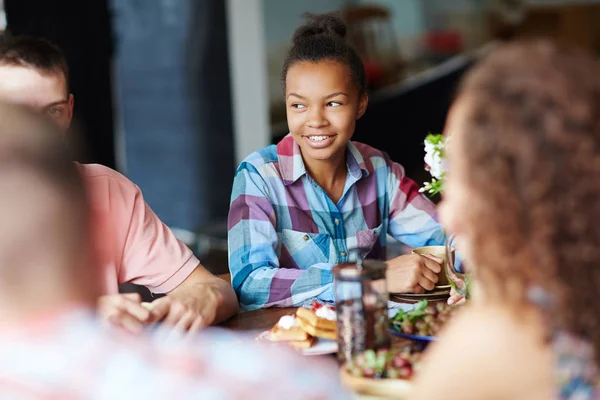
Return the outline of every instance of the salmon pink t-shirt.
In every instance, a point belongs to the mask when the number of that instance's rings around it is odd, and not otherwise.
[[[96,164],[78,164],[84,181],[92,215],[92,235],[98,258],[103,294],[118,294],[118,284],[129,282],[147,287],[152,293],[167,293],[181,284],[200,263],[189,248],[176,238],[169,228],[162,222],[145,202],[139,187],[119,173],[107,167]]]

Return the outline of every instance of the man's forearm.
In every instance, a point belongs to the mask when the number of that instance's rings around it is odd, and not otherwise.
[[[219,294],[219,303],[214,321],[212,323],[213,325],[224,321],[234,315],[238,313],[239,309],[238,300],[233,289],[229,283],[219,278],[216,278],[215,282],[210,284],[216,289]]]
[[[234,315],[238,312],[238,303],[237,298],[230,284],[207,271],[200,263],[198,266],[179,286],[168,294],[177,299],[188,306],[196,309],[195,311],[205,316],[214,315],[211,321],[206,321],[207,324],[213,324],[221,322]],[[202,309],[208,307],[214,308],[214,314]]]

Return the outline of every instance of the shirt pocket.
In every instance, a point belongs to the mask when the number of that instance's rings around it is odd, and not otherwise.
[[[323,233],[309,233],[296,231],[288,229],[283,229],[281,235],[281,244],[287,251],[289,255],[300,269],[305,269],[315,264],[329,262],[329,256],[331,244],[331,239],[330,235]]]
[[[380,240],[380,236],[383,228],[383,223],[377,227],[372,229],[361,230],[356,232],[356,247],[360,249],[360,253],[363,257],[367,257],[372,251],[376,251],[380,246],[377,246],[377,244]],[[359,255],[355,253],[357,256]]]

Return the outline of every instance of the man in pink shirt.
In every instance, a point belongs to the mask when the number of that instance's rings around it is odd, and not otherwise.
[[[86,188],[86,192],[91,209],[96,251],[99,257],[103,296],[98,300],[98,312],[103,319],[130,331],[139,331],[143,326],[160,320],[181,330],[193,332],[205,326],[223,321],[238,311],[237,299],[230,285],[207,271],[189,249],[175,237],[168,227],[164,225],[145,202],[139,188],[125,177],[117,172],[101,165],[78,164]],[[0,100],[24,105],[48,116],[64,131],[68,130],[73,114],[74,98],[68,89],[68,69],[66,59],[60,49],[45,40],[29,37],[8,37],[0,42]],[[168,294],[148,305],[142,305],[140,297],[135,294],[118,294],[118,284],[129,282],[145,286],[155,293]]]
[[[82,175],[71,161],[66,147],[53,125],[20,107],[0,105],[0,256],[0,399],[83,399],[106,400],[133,399],[287,399],[346,399],[350,396],[340,388],[338,368],[333,359],[311,359],[284,349],[263,345],[252,339],[216,328],[209,328],[187,340],[171,340],[180,333],[160,326],[151,332],[134,335],[103,329],[93,312],[98,284],[96,264],[90,249],[88,222],[89,212]]]

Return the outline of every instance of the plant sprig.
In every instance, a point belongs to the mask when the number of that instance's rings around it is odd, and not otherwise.
[[[445,150],[446,138],[441,134],[428,133],[425,139],[426,157],[425,155],[426,164],[426,168],[432,176],[431,182],[425,182],[423,187],[419,191],[422,193],[426,193],[430,196],[435,196],[443,191],[443,184],[445,176],[445,173],[431,173],[432,166],[427,164],[428,157],[433,155],[433,159],[441,160],[445,160]],[[437,166],[434,166],[437,170]]]
[[[444,142],[444,136],[441,134],[433,133],[429,132],[426,137],[425,140],[425,141],[430,143],[434,145],[443,144]]]
[[[422,299],[417,303],[413,309],[407,312],[401,309],[400,308],[394,317],[393,316],[392,322],[395,323],[403,323],[401,322],[407,319],[413,321],[414,321],[426,315],[425,309],[426,309],[428,305],[428,300]]]
[[[431,196],[435,196],[437,194],[442,192],[443,188],[443,180],[444,176],[443,174],[440,180],[434,178],[433,177],[431,182],[425,182],[423,187],[418,191],[422,193],[427,193]]]

